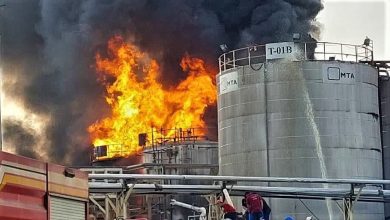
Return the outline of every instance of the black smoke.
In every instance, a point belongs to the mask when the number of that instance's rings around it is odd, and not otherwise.
[[[15,150],[15,151],[18,155],[27,156],[25,157],[35,158],[39,157],[36,151],[36,147],[37,141],[35,137],[36,137],[34,130],[24,128],[22,124],[20,122],[12,120],[4,120],[3,122],[4,136],[6,136],[9,142],[18,144],[18,146],[14,146]]]
[[[321,0],[148,0],[9,0],[3,2],[8,5],[1,11],[3,40],[4,69],[5,77],[15,77],[18,79],[6,85],[7,93],[12,95],[10,98],[22,101],[28,111],[45,115],[51,119],[45,134],[49,142],[44,148],[52,161],[63,163],[72,162],[84,163],[89,160],[89,156],[80,157],[80,153],[89,146],[87,127],[108,112],[102,97],[103,89],[96,81],[96,76],[92,67],[96,50],[103,50],[109,38],[116,34],[120,34],[133,42],[160,62],[163,74],[161,81],[167,85],[176,83],[185,76],[179,69],[180,58],[186,53],[205,59],[208,65],[217,70],[217,57],[220,53],[218,45],[227,44],[230,49],[249,45],[254,43],[258,44],[281,41],[290,41],[293,33],[301,33],[305,38],[310,33],[319,32],[313,20],[322,8]],[[16,139],[15,146],[21,146]]]

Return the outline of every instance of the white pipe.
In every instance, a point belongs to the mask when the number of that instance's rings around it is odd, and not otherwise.
[[[170,204],[175,206],[179,206],[185,208],[193,210],[200,213],[200,220],[206,220],[206,215],[207,213],[205,208],[203,207],[198,207],[188,204],[176,201],[177,200],[172,199]]]
[[[223,189],[222,191],[225,197],[225,199],[227,203],[228,204],[232,207],[235,208],[234,204],[233,203],[227,190],[228,189]]]
[[[349,194],[351,189],[347,188],[318,188],[296,187],[276,187],[235,185],[231,186],[231,192],[239,194],[243,192],[250,191],[269,194],[272,198],[272,194],[283,195],[306,196],[329,197],[339,198]],[[174,193],[196,193],[205,195],[218,192],[222,187],[218,185],[159,185],[163,193],[171,192]],[[123,189],[123,185],[119,183],[90,182],[89,187],[90,193],[103,193],[119,191]],[[378,199],[390,198],[390,190],[363,189],[361,193],[361,198],[366,197]],[[155,191],[156,187],[154,184],[135,184],[133,193],[142,193],[159,194],[159,191]],[[359,190],[355,190],[355,194],[357,194]]]
[[[255,177],[233,176],[222,176],[200,175],[164,175],[142,174],[89,174],[89,179],[129,179],[138,180],[136,179],[145,180],[197,180],[220,181],[225,181],[248,182],[286,182],[309,183],[318,183],[341,184],[354,184],[377,185],[390,185],[390,180],[363,179],[334,179],[312,178],[296,178],[274,177]]]

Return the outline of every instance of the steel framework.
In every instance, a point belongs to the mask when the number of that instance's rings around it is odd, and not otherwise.
[[[339,200],[343,201],[343,207],[340,208],[344,215],[344,219],[349,220],[353,220],[353,207],[355,203],[359,201],[370,202],[390,202],[390,190],[383,190],[383,185],[390,185],[390,180],[350,179],[332,179],[308,178],[258,177],[228,176],[192,175],[160,175],[138,174],[90,174],[89,177],[91,181],[89,184],[90,192],[93,196],[89,197],[95,205],[97,199],[107,198],[107,194],[115,194],[118,202],[115,206],[109,199],[106,203],[106,209],[111,207],[117,214],[122,213],[123,218],[127,218],[127,214],[124,207],[131,194],[154,195],[181,194],[202,195],[208,198],[210,205],[209,209],[215,208],[212,203],[215,199],[214,197],[226,187],[232,196],[242,196],[245,192],[251,191],[260,193],[265,197],[299,199],[326,199]],[[254,186],[244,185],[249,182],[256,183],[279,182],[279,183],[334,184],[338,187],[323,188],[307,187],[282,187]],[[147,181],[155,181],[158,180],[207,180],[214,181],[214,184],[208,185],[179,185],[143,183]],[[209,218],[210,220],[213,212],[209,211]],[[101,205],[99,208],[104,209]]]

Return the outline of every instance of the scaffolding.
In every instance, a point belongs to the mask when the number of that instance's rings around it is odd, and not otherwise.
[[[207,129],[191,128],[186,129],[178,128],[172,129],[152,129],[150,133],[139,134],[139,144],[145,149],[143,152],[144,163],[127,168],[131,169],[137,167],[136,169],[143,169],[143,173],[152,174],[205,174],[216,174],[218,171],[218,149],[217,142],[211,141],[206,135]],[[183,200],[188,199],[179,196],[169,195],[164,195],[160,196],[149,196],[149,206],[155,208],[151,211],[155,214],[160,213],[160,219],[171,219],[174,211],[180,210],[170,205],[170,201],[173,199]],[[174,180],[160,180],[155,182],[162,185],[167,184],[188,184],[188,181]],[[207,201],[203,198],[198,196],[193,198],[195,202],[204,201],[199,204],[207,205]]]
[[[189,128],[159,129],[153,128],[147,133],[142,133],[138,135],[138,144],[142,151],[142,162],[122,167],[122,174],[141,173],[162,175],[167,174],[181,174],[179,175],[189,174],[216,175],[218,171],[218,146],[216,141],[211,141],[207,134],[210,128]],[[102,212],[98,205],[109,208],[105,215],[122,217],[125,209],[128,217],[133,217],[139,215],[147,215],[150,220],[153,215],[157,219],[172,219],[172,213],[180,209],[173,207],[170,203],[171,199],[183,200],[187,202],[185,198],[171,194],[157,194],[137,195],[142,204],[132,205],[127,202],[126,207],[123,207],[122,201],[128,201],[123,199],[126,190],[132,186],[123,185],[121,189],[125,191],[113,192],[103,198],[102,195],[94,194],[90,199],[96,199],[92,203]],[[154,180],[153,183],[157,185],[176,184],[189,184],[194,181],[172,180]],[[106,146],[99,151],[107,154],[101,154],[95,157],[95,161],[101,159],[110,152],[110,146]],[[195,203],[207,206],[208,202],[204,197],[197,196],[193,198]],[[121,158],[121,152],[115,152],[118,157],[110,158],[115,160]],[[92,174],[98,174],[97,171],[84,169]],[[202,181],[208,184],[213,182],[207,181]],[[116,206],[111,205],[111,201]],[[117,204],[122,204],[119,208]],[[116,146],[115,149],[121,149]],[[187,213],[189,217],[192,214]],[[100,149],[97,147],[95,151]]]
[[[298,199],[303,203],[302,199],[313,199],[318,200],[329,199],[333,202],[337,203],[345,220],[353,220],[354,214],[354,205],[358,202],[390,202],[390,190],[383,190],[385,185],[390,185],[390,180],[352,179],[331,179],[309,178],[254,177],[232,176],[213,176],[179,175],[152,175],[142,174],[138,175],[124,174],[92,174],[88,176],[92,180],[101,179],[130,181],[129,188],[133,186],[133,193],[148,194],[148,195],[165,194],[203,195],[209,198],[209,219],[214,219],[221,220],[220,215],[215,213],[215,197],[223,189],[229,189],[232,196],[241,196],[246,192],[258,192],[265,197],[294,199]],[[316,184],[321,183],[340,185],[344,185],[346,187],[331,188],[283,187],[254,186],[240,185],[248,182],[255,182],[260,183],[265,182],[296,183]],[[185,185],[174,185],[170,184],[164,185],[148,184],[143,182],[168,179],[175,180],[199,180],[208,179],[220,182],[216,185],[205,185],[201,184]],[[121,184],[117,183],[108,183],[104,182],[90,182],[90,192],[104,191],[108,193],[111,192],[121,192]],[[343,201],[341,205],[336,201]],[[313,219],[317,219],[314,212]],[[212,217],[210,213],[214,213]]]

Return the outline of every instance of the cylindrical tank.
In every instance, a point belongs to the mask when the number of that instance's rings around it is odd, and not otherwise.
[[[383,157],[384,179],[390,180],[390,82],[388,78],[387,77],[383,77],[380,81],[379,85],[380,89],[381,112],[382,132]],[[385,207],[385,217],[388,218],[390,217],[390,204],[386,202]],[[386,190],[390,188],[389,186],[386,186]]]
[[[246,64],[236,52],[233,57],[222,62],[223,67],[217,77],[218,93],[219,175],[286,177],[349,178],[382,179],[382,156],[380,133],[378,95],[378,73],[375,68],[363,63],[338,61],[334,57],[326,60],[290,59],[265,59],[265,55],[257,55],[257,62],[249,59]],[[292,215],[299,219],[304,219],[313,212],[319,219],[343,219],[343,215],[335,201],[270,199],[273,219],[282,219],[286,215]],[[384,219],[383,204],[357,202],[354,211],[354,219]],[[272,186],[309,186],[300,184],[268,184]],[[260,48],[248,49],[248,54]]]
[[[180,141],[172,143],[168,142],[162,145],[155,146],[153,149],[144,150],[143,159],[145,167],[144,172],[151,174],[186,175],[217,175],[218,171],[218,144],[214,141],[193,139],[192,141]],[[167,219],[186,219],[194,214],[192,210],[170,205],[169,206],[171,199],[201,207],[207,207],[208,203],[203,197],[194,195],[172,195],[157,199],[151,201],[155,207],[161,208],[161,213],[165,211],[165,209],[171,207],[171,218]],[[170,180],[165,182],[165,184],[203,184],[207,185],[212,184],[212,181],[190,181],[186,180],[182,181],[176,180]],[[155,215],[153,219],[163,219],[159,216]]]
[[[218,165],[218,144],[214,141],[202,141],[184,142],[162,146],[159,146],[154,149],[150,149],[144,150],[143,156],[144,156],[143,160],[145,164],[154,164],[153,169],[149,169],[146,173],[155,174],[184,175],[216,175],[218,168],[215,167]],[[159,165],[165,169],[159,173],[154,168],[160,166]],[[153,152],[157,152],[154,155]],[[170,182],[176,182],[175,180]]]

